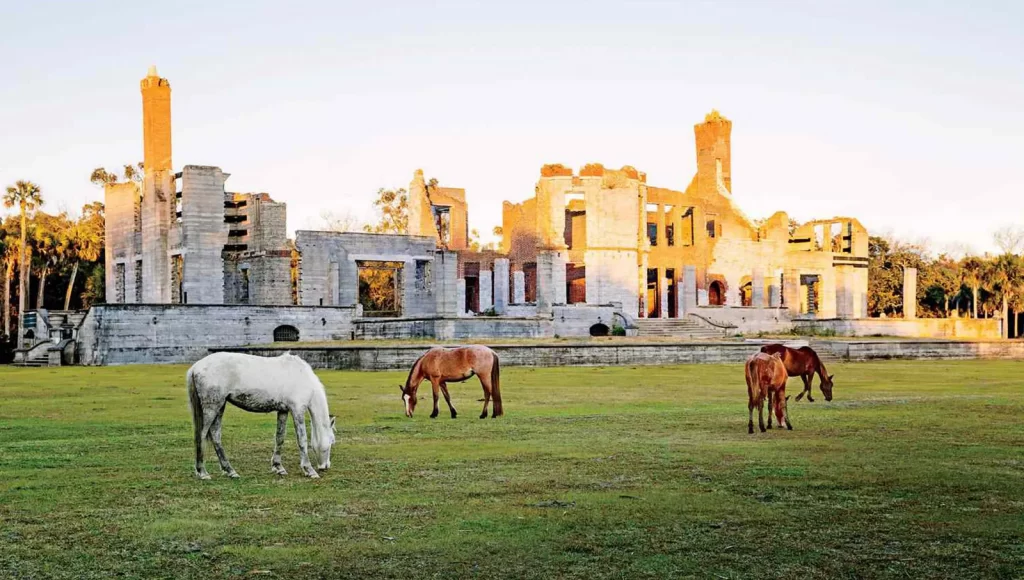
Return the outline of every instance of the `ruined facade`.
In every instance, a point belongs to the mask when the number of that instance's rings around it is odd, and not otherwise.
[[[286,206],[264,193],[234,193],[224,187],[229,175],[216,166],[187,165],[175,173],[171,153],[170,84],[152,69],[142,83],[145,173],[142,182],[106,186],[107,297],[110,304],[275,306],[347,309],[354,323],[337,334],[359,336],[534,336],[606,333],[617,324],[636,331],[635,318],[683,318],[692,313],[707,323],[745,321],[741,328],[784,328],[794,319],[850,319],[867,317],[867,232],[854,218],[837,218],[794,226],[782,211],[757,224],[746,217],[733,200],[731,176],[731,122],[714,112],[695,126],[697,173],[683,191],[650,186],[644,173],[629,166],[616,170],[590,163],[576,172],[559,164],[542,166],[533,196],[519,203],[504,202],[502,241],[499,250],[479,251],[471,248],[465,189],[444,187],[415,170],[409,189],[409,235],[298,231],[294,243],[287,239]],[[307,328],[292,334],[309,336]]]
[[[293,304],[291,254],[286,235],[286,204],[274,202],[267,194],[243,194],[225,191],[225,182],[229,176],[217,167],[188,165],[175,174],[172,166],[170,84],[152,68],[141,82],[143,109],[144,174],[141,185],[133,182],[109,185],[105,189],[106,223],[106,291],[109,303],[186,304]]]
[[[615,304],[640,317],[676,318],[701,309],[720,307],[785,308],[789,316],[821,318],[866,318],[868,237],[862,225],[853,217],[814,221],[794,228],[783,211],[758,224],[746,217],[734,201],[731,186],[731,122],[714,111],[695,127],[697,172],[684,191],[650,186],[644,173],[628,166],[615,170],[591,163],[576,173],[562,165],[543,166],[534,197],[519,203],[504,203],[502,249],[511,258],[512,276],[536,272],[536,282],[527,282],[526,294],[559,284],[551,300],[591,304]]]

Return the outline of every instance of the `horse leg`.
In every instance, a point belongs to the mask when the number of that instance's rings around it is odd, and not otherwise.
[[[753,417],[753,413],[754,405],[749,403],[748,404],[748,434],[754,434]]]
[[[804,389],[797,396],[795,400],[800,402],[808,390],[807,385],[806,375],[799,375],[804,384]]]
[[[773,429],[772,416],[772,410],[773,391],[768,391],[767,400],[768,412],[768,416],[767,429]]]
[[[479,418],[482,419],[486,419],[488,414],[488,405],[491,399],[491,395],[492,393],[489,381],[485,381],[485,377],[481,375],[479,376],[484,395],[484,400],[482,412]]]
[[[195,427],[195,451],[196,457],[194,469],[195,475],[202,480],[209,480],[211,477],[206,470],[204,462],[204,454],[203,443],[209,428],[204,415],[198,419],[200,424]]]
[[[286,430],[288,411],[278,411],[277,426],[274,453],[272,457],[272,466],[271,471],[278,475],[288,475],[282,463],[280,451],[284,443]]]
[[[307,437],[305,423],[305,409],[291,409],[300,455],[300,467],[305,475],[311,478],[319,478],[319,476],[313,468],[308,456]]]
[[[239,478],[238,473],[233,469],[228,460],[221,443],[221,431],[223,412],[223,407],[211,427],[209,433],[209,437],[214,446],[217,455],[223,472],[230,478]]]
[[[433,409],[430,418],[435,419],[439,413],[438,400],[439,402],[439,382],[431,379],[431,383],[433,399]]]
[[[446,382],[441,382],[440,387],[446,402],[450,410],[452,420],[453,419],[457,418],[457,412],[455,408],[452,404]]]
[[[762,433],[766,432],[763,415],[764,405],[764,400],[762,399],[758,404],[758,408],[759,428]]]
[[[196,436],[196,462],[195,471],[197,476],[203,480],[212,479],[205,467],[203,445],[203,441],[208,438],[212,439],[211,431],[215,423],[223,413],[225,404],[222,400],[219,409],[208,403],[203,405],[202,424],[200,429]]]

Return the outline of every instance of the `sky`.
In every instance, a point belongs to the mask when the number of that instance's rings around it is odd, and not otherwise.
[[[142,159],[140,80],[152,64],[172,83],[173,165],[215,165],[230,173],[228,191],[268,193],[288,205],[290,231],[318,226],[323,210],[371,221],[378,188],[407,187],[417,167],[446,186],[466,188],[471,224],[487,242],[501,219],[501,202],[530,198],[543,163],[632,165],[647,173],[650,185],[683,190],[696,170],[693,126],[714,108],[732,120],[732,194],[746,214],[756,219],[782,209],[798,220],[857,216],[871,232],[929,243],[934,251],[993,251],[992,231],[1024,221],[1024,2],[841,1],[503,2],[173,2],[65,2],[0,0],[0,186],[25,178],[41,185],[48,210],[74,211],[103,193],[87,180],[93,167],[116,167]]]

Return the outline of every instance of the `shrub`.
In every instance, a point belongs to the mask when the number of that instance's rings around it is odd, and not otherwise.
[[[612,336],[626,336],[626,329],[619,325],[615,325],[612,330],[611,333]]]

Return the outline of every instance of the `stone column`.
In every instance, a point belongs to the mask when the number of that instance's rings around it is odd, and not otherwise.
[[[441,316],[453,316],[460,313],[456,294],[462,296],[463,302],[465,294],[464,290],[459,294],[457,290],[457,254],[453,252],[436,251],[433,266],[433,290],[435,295],[436,313]]]
[[[682,289],[680,300],[682,314],[685,315],[696,311],[697,303],[697,290],[696,286],[697,282],[696,270],[695,266],[686,265],[683,270]]]
[[[504,315],[507,311],[509,292],[509,260],[505,258],[497,258],[494,262],[493,278],[494,300],[494,306],[497,314]]]
[[[456,307],[458,316],[462,316],[466,314],[466,303],[465,299],[466,295],[466,282],[464,278],[459,278],[456,282]]]
[[[489,270],[481,270],[479,274],[479,311],[482,312],[486,311],[491,308],[493,304],[492,297],[492,272]]]
[[[769,307],[774,308],[780,308],[782,300],[780,289],[780,276],[778,276],[777,272],[772,274],[771,278],[768,285],[768,295]]]
[[[660,290],[660,303],[659,316],[664,319],[669,317],[669,298],[668,285],[666,279],[661,279],[659,284]]]
[[[565,304],[565,257],[563,252],[550,250],[537,253],[537,309],[539,315],[551,315],[553,304]]]
[[[917,272],[916,268],[904,268],[903,297],[903,313],[905,319],[916,319],[917,298],[916,296],[917,290]]]
[[[756,308],[765,308],[764,297],[764,274],[762,268],[755,268],[752,273],[751,285],[752,285],[751,305]]]
[[[800,277],[799,270],[793,269],[788,269],[784,271],[783,292],[783,301],[784,305],[792,315],[796,315],[800,314],[800,300],[799,296],[800,290]]]
[[[512,304],[523,304],[526,302],[525,297],[525,273],[521,270],[517,270],[512,273],[513,283],[513,293]]]

